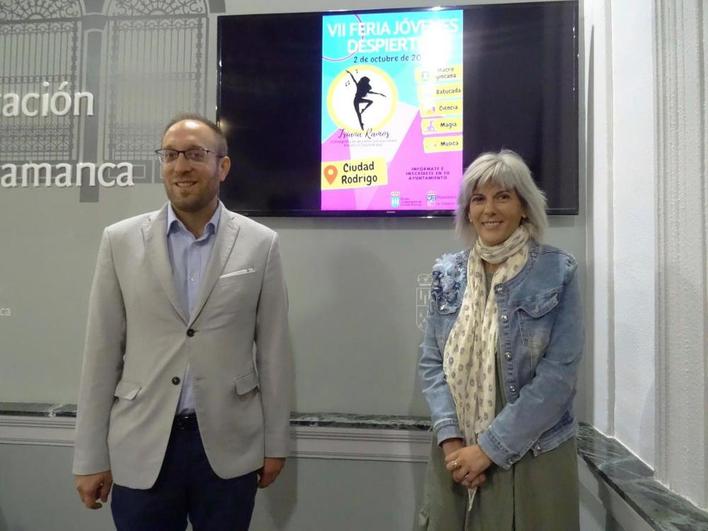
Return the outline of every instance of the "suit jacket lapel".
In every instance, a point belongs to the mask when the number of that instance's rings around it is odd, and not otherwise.
[[[167,223],[167,204],[152,218],[147,220],[142,229],[146,248],[146,252],[163,289],[176,312],[186,325],[188,322],[188,316],[183,308],[177,293],[173,278],[172,270],[168,253],[166,233]]]
[[[189,321],[190,325],[194,322],[201,312],[223,270],[232,251],[240,228],[235,217],[222,205],[218,230],[215,236],[216,238],[201,284],[197,301]]]

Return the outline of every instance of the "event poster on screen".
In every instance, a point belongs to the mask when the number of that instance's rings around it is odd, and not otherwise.
[[[463,101],[462,52],[463,18],[461,10],[442,10],[330,15],[323,16],[321,194],[321,209],[334,211],[409,210],[454,210],[462,174],[463,127],[462,120]]]

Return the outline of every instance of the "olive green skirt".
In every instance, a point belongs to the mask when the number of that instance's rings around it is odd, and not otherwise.
[[[494,465],[486,472],[487,480],[477,491],[471,510],[467,513],[467,490],[453,481],[450,472],[445,469],[443,452],[434,440],[427,470],[424,497],[418,520],[419,528],[429,531],[575,531],[579,529],[578,485],[576,440],[572,438],[553,450],[535,457],[529,452],[508,471]]]

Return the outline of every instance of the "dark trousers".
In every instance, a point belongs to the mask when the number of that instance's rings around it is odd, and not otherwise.
[[[257,476],[256,472],[230,479],[222,479],[215,474],[209,465],[195,421],[183,423],[176,421],[171,434],[162,468],[153,487],[145,490],[113,485],[111,509],[117,531],[185,531],[188,517],[195,531],[247,531],[251,520],[257,487]]]

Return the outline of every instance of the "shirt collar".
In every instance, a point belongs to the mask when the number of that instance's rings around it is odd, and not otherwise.
[[[176,215],[170,202],[168,203],[167,212],[167,216],[166,235],[182,230],[183,231],[190,232],[188,230]],[[221,212],[223,205],[221,201],[219,201],[214,213],[206,225],[205,230],[202,236],[215,234],[218,230]]]

